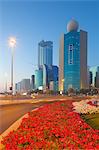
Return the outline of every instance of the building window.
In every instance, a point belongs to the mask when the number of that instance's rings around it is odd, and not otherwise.
[[[68,54],[68,64],[73,64],[73,44],[71,44],[69,45]]]

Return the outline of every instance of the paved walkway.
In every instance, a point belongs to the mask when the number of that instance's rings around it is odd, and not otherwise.
[[[0,107],[1,105],[14,104],[27,103],[29,103],[33,102],[33,99],[29,99],[27,100],[0,100]]]

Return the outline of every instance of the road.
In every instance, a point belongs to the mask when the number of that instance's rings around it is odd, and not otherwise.
[[[17,103],[15,104],[13,103],[13,104],[6,104],[6,102],[4,102],[5,103],[5,105],[3,105],[2,104],[0,105],[0,134],[4,132],[7,129],[17,120],[21,117],[28,112],[43,105],[49,103],[50,100],[57,101],[57,100],[63,100],[64,98],[65,100],[68,99],[69,100],[72,99],[71,97],[70,98],[65,96],[50,96],[48,97],[46,96],[46,97],[41,97],[41,98],[38,98],[35,100],[34,101],[38,101],[36,103],[31,103],[31,100],[26,102],[26,103]],[[79,100],[83,98],[78,98],[76,97],[76,98],[72,98],[77,100],[77,99]],[[41,99],[41,100],[45,100],[41,102],[39,101]],[[37,99],[39,99],[39,100],[37,100]],[[85,98],[86,99],[86,98]],[[33,100],[32,101],[33,101]],[[48,100],[48,101],[47,101]]]
[[[0,134],[2,133],[8,128],[17,120],[22,116],[28,112],[34,109],[47,103],[49,102],[40,102],[36,104],[29,103],[17,104],[4,105],[0,106]]]

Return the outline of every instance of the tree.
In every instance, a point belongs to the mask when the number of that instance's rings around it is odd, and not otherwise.
[[[68,95],[72,96],[73,95],[75,94],[75,90],[73,88],[69,88],[68,91]]]

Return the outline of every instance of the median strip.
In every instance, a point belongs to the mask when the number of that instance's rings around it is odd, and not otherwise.
[[[21,117],[20,119],[14,122],[10,127],[0,135],[0,150],[3,149],[4,146],[3,144],[1,144],[1,141],[3,140],[3,137],[6,137],[8,134],[14,130],[14,131],[17,130],[19,126],[21,125],[22,121],[23,118],[28,118],[28,113]],[[32,112],[38,110],[40,107],[33,110],[32,110]],[[42,106],[41,106],[42,107]]]

